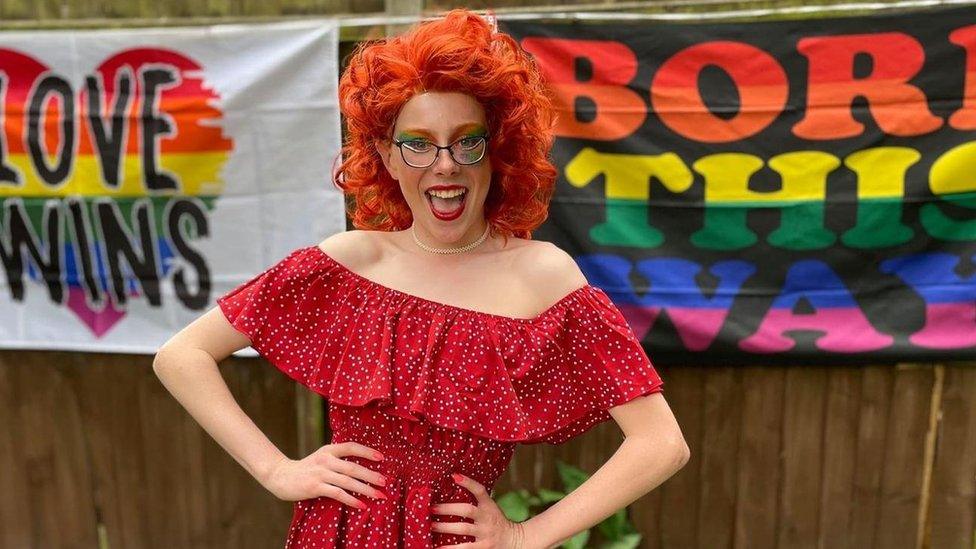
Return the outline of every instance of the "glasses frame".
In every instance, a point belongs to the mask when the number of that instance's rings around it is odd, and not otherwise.
[[[430,163],[426,165],[415,165],[410,163],[406,158],[403,149],[403,145],[410,141],[417,141],[417,139],[410,139],[401,141],[391,138],[391,142],[397,145],[404,163],[409,166],[415,168],[427,168],[433,165],[437,160],[441,150],[447,150],[448,154],[452,161],[461,166],[473,165],[482,161],[488,150],[489,133],[486,133],[482,135],[462,137],[445,146],[441,146],[429,141],[427,142],[437,149]],[[462,140],[472,138],[481,138],[484,142],[484,148],[479,158],[473,162],[463,163],[457,160],[453,155],[451,148]]]

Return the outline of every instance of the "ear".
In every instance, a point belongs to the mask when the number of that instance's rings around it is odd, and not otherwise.
[[[375,140],[374,145],[378,154],[381,159],[386,170],[394,180],[399,180],[394,166],[391,165],[390,156],[392,153],[392,143],[388,140]]]

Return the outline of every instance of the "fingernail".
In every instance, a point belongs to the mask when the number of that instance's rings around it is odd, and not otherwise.
[[[388,497],[384,492],[380,491],[377,490],[377,495],[375,496],[379,499],[388,499]]]
[[[380,485],[382,486],[386,486],[388,483],[388,478],[384,476],[382,476],[379,482]]]
[[[364,502],[360,501],[357,500],[356,507],[360,508],[361,509],[366,509],[367,505]]]
[[[374,454],[374,458],[377,460],[383,460],[384,458],[383,454],[377,452],[375,453]]]
[[[451,473],[453,474],[451,475],[455,482],[459,483],[463,481],[463,477],[460,475],[455,473]]]

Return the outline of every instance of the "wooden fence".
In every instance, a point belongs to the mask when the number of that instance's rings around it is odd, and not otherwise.
[[[904,548],[973,549],[976,517],[976,363],[823,367],[661,367],[667,397],[691,446],[692,460],[673,478],[629,509],[647,548]],[[83,353],[0,351],[0,549],[112,548],[202,549],[280,547],[291,515],[291,505],[268,494],[187,415],[153,375],[150,356]],[[149,2],[145,0],[0,0],[0,28],[199,23],[290,15],[382,12],[412,13],[464,5],[472,8],[564,4],[596,4],[585,0],[505,0],[467,2],[427,0],[226,0]],[[323,442],[318,427],[322,402],[259,359],[230,358],[220,368],[241,406],[282,450],[294,458],[304,455]],[[554,463],[558,458],[592,472],[613,453],[622,436],[611,420],[563,446],[521,446],[497,492],[515,488],[559,487]],[[802,2],[781,0],[727,4],[731,7],[795,5]],[[377,29],[343,32],[344,41],[357,39]],[[713,9],[704,4],[670,9]]]
[[[692,460],[673,478],[629,507],[648,548],[907,548],[972,549],[976,505],[976,364],[836,367],[660,367],[669,400],[692,450]],[[281,547],[291,515],[291,504],[272,497],[206,434],[166,391],[151,370],[151,356],[39,352],[0,352],[0,547],[7,549],[104,548],[200,549]],[[262,360],[231,357],[220,368],[241,406],[283,451],[296,458],[318,446],[299,429],[309,401],[322,403]],[[554,460],[562,460],[592,472],[610,456],[622,438],[612,419],[564,445],[521,445],[495,495],[517,488],[559,487]]]

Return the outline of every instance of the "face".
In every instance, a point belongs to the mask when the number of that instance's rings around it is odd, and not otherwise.
[[[460,246],[477,240],[485,230],[484,205],[490,183],[491,171],[488,150],[479,162],[467,166],[457,163],[446,150],[438,150],[431,166],[420,169],[409,164],[422,165],[421,159],[435,149],[433,145],[446,146],[456,143],[453,151],[455,158],[463,162],[475,158],[479,141],[477,137],[486,135],[488,131],[484,109],[477,100],[465,93],[425,92],[415,96],[405,103],[394,125],[392,136],[395,141],[406,142],[402,147],[409,165],[394,142],[377,143],[377,149],[390,175],[399,182],[400,189],[411,210],[417,235],[424,243],[437,247]],[[464,193],[460,200],[460,215],[457,215],[458,198],[437,199],[431,196],[430,191],[438,192],[437,187],[448,187],[448,195],[463,189]]]

